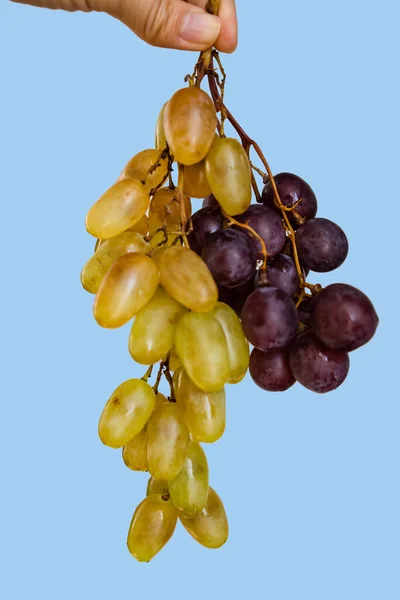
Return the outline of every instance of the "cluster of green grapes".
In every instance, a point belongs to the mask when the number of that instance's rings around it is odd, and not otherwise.
[[[209,485],[209,470],[202,443],[213,443],[223,435],[226,419],[225,385],[239,383],[249,370],[254,382],[266,391],[284,392],[297,382],[316,393],[331,392],[342,384],[349,372],[349,353],[369,342],[379,322],[371,301],[359,290],[346,284],[334,284],[322,290],[321,286],[306,284],[307,271],[328,272],[340,267],[348,253],[348,241],[343,231],[328,219],[316,218],[317,202],[311,187],[298,176],[285,172],[274,177],[257,144],[246,135],[223,103],[224,86],[212,65],[215,58],[223,73],[217,52],[202,53],[188,87],[178,90],[163,107],[157,122],[155,147],[136,154],[126,165],[115,184],[90,208],[86,220],[87,231],[97,239],[95,251],[80,273],[83,287],[95,296],[93,314],[100,327],[119,328],[134,318],[129,337],[129,351],[134,361],[148,368],[142,379],[131,379],[121,384],[110,397],[99,420],[100,441],[112,448],[122,448],[123,461],[131,470],[151,473],[146,497],[135,510],[128,535],[128,549],[138,561],[150,561],[170,539],[179,519],[188,532],[204,547],[220,548],[228,538],[228,522],[221,499]],[[253,145],[267,173],[252,165],[249,155]],[[234,126],[241,140],[225,136],[224,130],[226,118]],[[163,376],[171,389],[168,398],[157,391]],[[206,73],[210,84],[211,97],[199,87]],[[191,199],[204,199],[202,207],[192,215]],[[261,196],[254,173],[261,175],[265,186]],[[148,382],[157,363],[158,371],[153,388]],[[174,166],[178,173],[177,186],[173,179]],[[251,204],[253,192],[258,203]]]
[[[89,210],[86,220],[87,231],[97,238],[95,252],[81,271],[81,281],[84,288],[95,295],[93,313],[98,324],[106,328],[119,328],[134,318],[129,337],[129,352],[136,363],[151,366],[142,379],[131,379],[120,384],[108,401],[99,420],[99,435],[102,442],[112,448],[121,448],[124,463],[133,471],[147,471],[151,474],[146,497],[135,510],[128,535],[128,549],[138,561],[148,561],[163,547],[173,534],[178,518],[196,541],[209,548],[220,548],[228,538],[228,523],[222,501],[210,485],[207,460],[200,443],[213,443],[223,435],[226,419],[225,384],[241,382],[249,367],[249,344],[244,335],[239,317],[232,308],[218,300],[218,288],[208,268],[199,255],[190,249],[187,236],[190,232],[191,202],[189,197],[201,198],[216,190],[209,185],[213,181],[225,191],[226,200],[225,209],[232,214],[247,209],[251,200],[251,170],[246,152],[237,140],[216,136],[217,114],[211,98],[198,87],[192,85],[177,92],[163,108],[156,126],[156,148],[140,152],[129,161],[116,182]],[[161,376],[166,377],[170,387],[170,397],[157,393]],[[175,160],[179,170],[179,185],[175,188],[171,173]],[[155,385],[151,387],[148,380],[156,363],[160,364]],[[235,194],[226,193],[235,186]]]

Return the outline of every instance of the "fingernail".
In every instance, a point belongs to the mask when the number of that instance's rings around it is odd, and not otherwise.
[[[217,39],[219,35],[221,26],[219,18],[215,16],[206,13],[190,12],[185,15],[182,21],[180,34],[181,38],[190,43],[204,45],[212,45]]]

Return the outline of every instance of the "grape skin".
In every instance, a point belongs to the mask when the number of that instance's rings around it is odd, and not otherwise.
[[[299,258],[302,266],[316,272],[329,272],[339,267],[346,259],[348,252],[348,241],[346,235],[340,227],[328,219],[320,218],[315,218],[300,227],[297,232],[296,239]]]
[[[261,389],[271,392],[280,392],[288,390],[295,383],[295,379],[290,369],[288,348],[279,348],[264,352],[256,348],[254,348],[250,356],[250,374],[253,380]]]
[[[286,239],[286,233],[280,215],[275,211],[258,203],[257,205],[251,205],[246,212],[237,216],[236,220],[251,227],[263,240],[265,244],[268,256],[271,258],[279,254],[284,246]],[[262,249],[261,245],[258,239],[253,236],[248,230],[242,230],[249,236],[256,248],[258,253],[258,258],[263,258]]]
[[[308,220],[315,217],[317,210],[317,200],[313,191],[307,182],[295,175],[290,173],[281,173],[274,176],[274,180],[277,187],[282,204],[287,207],[292,207],[298,200],[302,199],[294,210],[299,214],[302,219]],[[275,210],[279,210],[276,206],[274,200],[274,193],[271,183],[268,181],[265,186],[262,195],[262,200],[263,204]],[[291,225],[296,229],[300,223],[293,212],[287,212]]]
[[[346,351],[340,350],[334,350],[327,347],[322,343],[312,331],[306,331],[298,336],[291,346],[289,355],[290,367],[294,376],[299,383],[311,391],[318,393],[324,393],[332,391],[338,388],[346,378],[349,370],[349,357]]]
[[[208,235],[222,229],[223,225],[223,217],[219,207],[210,207],[206,208],[203,208],[192,215],[192,230],[188,237],[189,244],[191,249],[200,255],[202,251],[205,241]]]
[[[372,303],[364,293],[352,286],[338,283],[327,286],[314,300],[311,315],[311,325],[313,330],[322,342],[331,348],[353,351],[367,343],[374,335],[378,325],[379,319]]]
[[[251,344],[259,349],[264,351],[285,346],[291,342],[295,335],[297,324],[297,313],[295,305],[291,298],[283,291],[273,287],[265,287],[256,290],[250,295],[245,304],[242,313],[242,324],[244,332],[248,340]]]
[[[208,235],[205,241],[202,253],[202,258],[212,274],[217,285],[230,288],[234,288],[244,284],[254,278],[256,269],[257,259],[255,248],[248,237],[243,232],[230,229],[225,229]]]

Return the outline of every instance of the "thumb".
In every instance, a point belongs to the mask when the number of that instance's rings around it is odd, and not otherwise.
[[[118,0],[106,0],[104,10],[120,20],[142,39],[151,45],[168,48],[197,51],[206,49],[211,46],[217,41],[221,28],[221,23],[218,17],[207,13],[203,9],[181,0]]]

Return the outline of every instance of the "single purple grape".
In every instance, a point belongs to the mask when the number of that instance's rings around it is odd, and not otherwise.
[[[259,204],[255,204],[250,206],[248,210],[241,214],[235,217],[237,221],[250,226],[263,240],[265,244],[267,253],[270,258],[274,257],[281,252],[286,240],[286,232],[279,214],[275,211],[269,208]],[[255,245],[258,253],[258,257],[262,259],[262,250],[260,242],[247,230],[242,230],[249,236]]]
[[[291,296],[297,292],[299,287],[299,279],[294,261],[288,256],[281,254],[279,254],[271,260],[267,267],[266,275],[268,284],[282,290]],[[265,287],[260,276],[261,271],[258,271],[255,279],[255,287]]]
[[[343,382],[346,378],[349,370],[349,357],[346,351],[330,349],[323,344],[312,331],[306,331],[298,336],[291,345],[289,352],[289,360],[291,370],[296,380],[302,385],[313,392],[320,393],[325,393],[337,389]]]
[[[202,204],[202,208],[207,208],[212,207],[210,208],[216,207],[220,207],[219,203],[218,202],[213,194],[212,194],[205,198],[204,199]]]
[[[348,241],[346,235],[340,227],[328,219],[320,218],[316,218],[309,221],[298,229],[296,236],[296,240],[299,258],[302,266],[316,272],[327,272],[337,269],[345,260],[348,253]]]
[[[221,230],[211,234],[206,237],[202,252],[202,258],[211,272],[218,286],[233,288],[243,285],[253,279],[255,274],[257,261],[257,254],[254,246],[248,236],[241,232],[230,228]]]
[[[206,237],[210,234],[222,229],[223,225],[223,218],[221,210],[217,207],[202,208],[192,215],[192,230],[187,238],[191,249],[200,255],[203,248]]]
[[[245,335],[250,343],[257,348],[265,351],[270,349],[283,347],[289,344],[295,336],[297,324],[297,311],[294,302],[286,293],[279,289],[274,287],[264,287],[254,291],[247,299],[242,312],[242,324]]]
[[[296,381],[290,369],[288,350],[287,348],[278,348],[264,352],[256,348],[251,351],[249,370],[253,380],[261,389],[271,392],[280,392],[288,390]]]
[[[379,319],[372,303],[366,295],[358,289],[350,285],[337,283],[327,286],[316,297],[313,303],[311,314],[311,325],[314,332],[325,345],[331,348],[352,351],[366,344],[374,335],[378,325]]]
[[[298,200],[302,199],[296,207],[295,210],[303,220],[308,220],[314,218],[317,212],[317,199],[311,187],[302,178],[290,173],[280,173],[273,177],[275,181],[282,204],[287,207],[292,207]],[[263,204],[275,210],[279,210],[276,206],[274,200],[274,192],[270,181],[267,181],[264,187],[262,195],[262,200]],[[296,217],[295,212],[287,212],[291,224],[295,229],[302,223]]]

